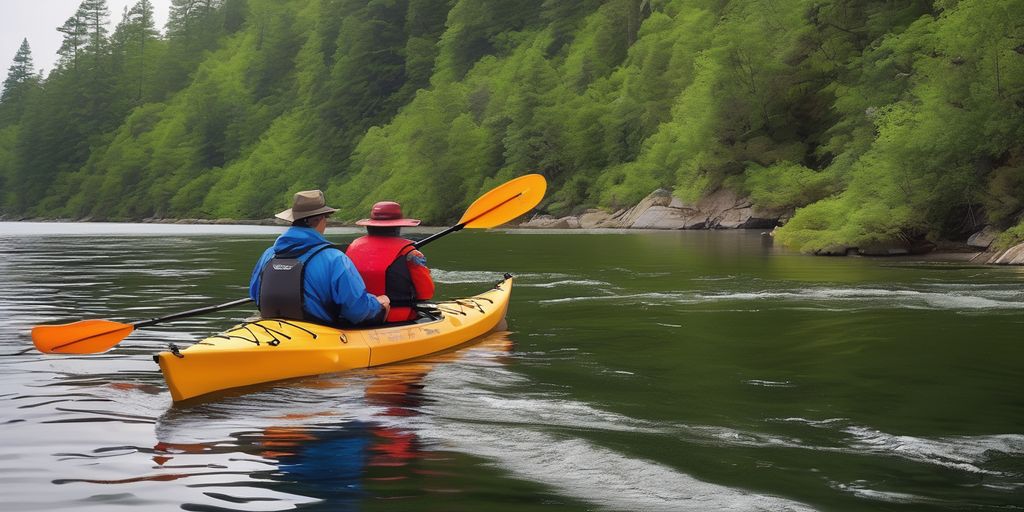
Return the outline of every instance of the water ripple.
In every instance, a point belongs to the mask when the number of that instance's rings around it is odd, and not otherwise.
[[[788,290],[769,290],[708,292],[698,291],[672,292],[619,293],[565,297],[538,300],[538,304],[553,305],[592,302],[605,302],[623,306],[651,305],[658,306],[693,305],[718,303],[749,304],[748,308],[767,306],[808,310],[838,311],[864,309],[897,308],[963,311],[982,310],[1011,310],[1024,309],[1024,291],[1017,289],[1012,290],[976,288],[969,291],[930,291],[866,288],[804,288]],[[803,304],[815,302],[821,304],[811,309]]]

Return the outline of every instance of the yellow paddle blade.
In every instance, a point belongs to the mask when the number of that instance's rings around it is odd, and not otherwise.
[[[491,228],[510,221],[534,208],[543,199],[546,189],[546,180],[541,174],[529,174],[509,181],[489,191],[475,201],[466,211],[459,221],[466,228]]]
[[[98,319],[80,321],[68,324],[35,326],[30,333],[37,349],[42,352],[49,353],[87,354],[103,352],[113,347],[134,330],[134,325]]]

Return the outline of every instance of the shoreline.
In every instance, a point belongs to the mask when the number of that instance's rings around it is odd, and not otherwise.
[[[996,260],[1011,249],[1003,251],[982,250],[963,243],[945,242],[929,252],[913,254],[865,254],[854,251],[843,253],[817,254],[807,254],[811,256],[842,257],[860,257],[876,259],[907,260],[941,262],[955,262],[982,265],[1005,264],[1024,264],[1024,263],[997,263]],[[60,223],[129,224],[144,224],[186,226],[195,225],[287,227],[288,223],[275,218],[261,219],[230,219],[226,218],[212,219],[170,219],[112,220],[28,218],[13,219],[0,216],[0,223],[35,223],[56,224]],[[727,227],[676,229],[645,227],[590,227],[576,226],[555,228],[530,225],[531,221],[502,226],[503,228],[542,232],[547,231],[569,234],[574,232],[585,233],[639,233],[685,231],[691,232],[708,231],[761,231],[762,236],[771,236],[767,228],[753,227]],[[362,226],[338,221],[329,221],[328,228],[338,228],[363,229]],[[414,229],[429,231],[444,229],[448,226],[433,226],[421,225]]]

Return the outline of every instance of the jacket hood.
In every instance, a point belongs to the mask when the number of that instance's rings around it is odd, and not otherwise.
[[[291,227],[278,237],[272,248],[274,252],[278,254],[285,253],[291,253],[299,251],[304,251],[316,246],[329,243],[319,232],[312,228],[298,227]]]

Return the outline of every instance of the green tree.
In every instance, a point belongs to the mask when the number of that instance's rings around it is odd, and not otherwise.
[[[133,103],[138,104],[143,102],[147,96],[148,86],[152,85],[155,55],[160,49],[160,35],[155,27],[153,6],[150,0],[140,0],[126,11],[123,19],[116,29],[113,37],[116,41],[116,50],[120,53],[122,69],[120,71],[124,78],[125,92],[133,99]]]
[[[3,88],[0,94],[0,126],[16,123],[21,117],[24,111],[28,95],[31,89],[38,86],[38,80],[33,64],[30,46],[26,38],[21,44],[13,59],[13,63],[9,68],[7,77],[3,83]]]
[[[222,35],[227,31],[224,25],[224,13],[219,8],[222,3],[218,0],[172,0],[166,27],[167,49],[157,62],[158,76],[156,82],[161,87],[154,96],[161,98],[180,90],[186,86],[191,72],[196,69],[204,57],[204,52],[215,48]],[[245,9],[236,2],[231,2],[232,27],[242,23],[239,19],[245,17],[240,13]]]
[[[446,24],[447,28],[440,42],[439,60],[435,79],[443,81],[461,80],[477,60],[486,55],[505,53],[516,44],[516,33],[523,30],[536,20],[543,4],[543,0],[457,0],[448,13]]]
[[[77,73],[79,56],[86,41],[87,34],[86,25],[79,12],[73,16],[68,18],[62,26],[57,28],[58,31],[64,34],[61,45],[57,52],[61,58],[59,63],[65,67],[69,67]]]
[[[1002,223],[1012,223],[1014,206],[1000,199],[1000,191],[1017,187],[1014,175],[1021,169],[1012,156],[1020,152],[1024,115],[1013,105],[1024,97],[1024,65],[1017,57],[1015,42],[1024,36],[1017,22],[1024,3],[1017,1],[1001,3],[945,3],[941,13],[922,15],[904,31],[889,35],[875,48],[865,51],[864,59],[878,68],[895,70],[904,92],[891,99],[891,103],[865,109],[877,133],[864,150],[848,162],[848,184],[839,195],[799,210],[793,220],[780,230],[781,241],[811,252],[835,245],[853,246],[902,240],[912,243],[944,237],[960,237],[977,225],[977,207],[987,202]],[[859,86],[868,92],[876,87],[869,74]]]

